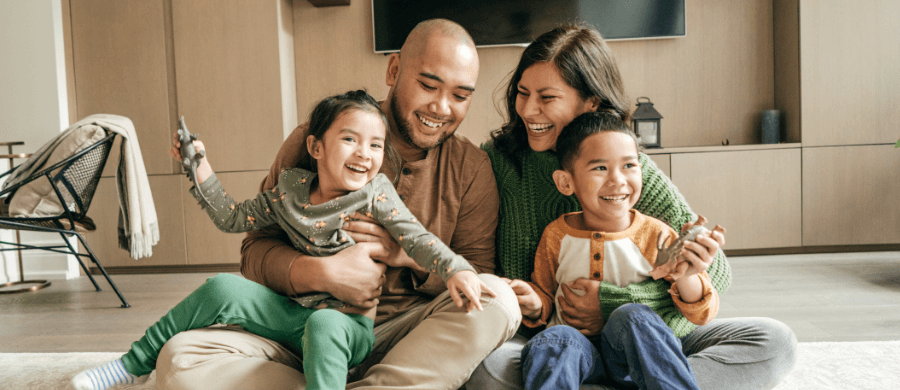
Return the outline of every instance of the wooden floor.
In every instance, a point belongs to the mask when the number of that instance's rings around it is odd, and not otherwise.
[[[719,318],[750,316],[764,316],[778,319],[791,327],[801,342],[828,341],[900,340],[900,252],[875,252],[877,253],[796,255],[729,258],[734,276],[732,287],[723,295]],[[0,295],[0,352],[123,352],[153,323],[212,274],[114,275],[114,280],[132,307],[123,310],[117,297],[102,277],[98,281],[103,291],[96,293],[86,277],[71,281],[57,280],[48,288],[33,293]]]

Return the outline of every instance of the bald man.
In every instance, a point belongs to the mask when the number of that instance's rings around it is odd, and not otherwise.
[[[508,285],[494,276],[494,238],[500,202],[488,155],[467,140],[454,134],[467,112],[478,76],[479,62],[472,38],[460,25],[441,19],[422,22],[410,33],[400,52],[390,56],[385,77],[390,93],[380,106],[390,121],[391,143],[401,157],[398,167],[385,163],[381,170],[395,180],[396,191],[420,222],[478,269],[480,278],[498,295],[479,297],[484,310],[469,312],[454,305],[440,277],[419,267],[377,222],[357,213],[344,227],[358,243],[331,257],[311,257],[295,250],[283,231],[276,227],[248,234],[242,246],[242,273],[247,278],[289,296],[324,290],[352,306],[345,312],[360,312],[377,305],[376,340],[372,355],[351,373],[348,389],[454,389],[460,387],[485,356],[514,335],[522,317],[514,294]],[[170,340],[162,350],[157,366],[158,389],[305,389],[301,357],[277,343],[243,331],[229,328],[187,331]],[[280,149],[260,190],[273,189],[282,169],[295,167],[304,153],[308,123],[295,129]]]

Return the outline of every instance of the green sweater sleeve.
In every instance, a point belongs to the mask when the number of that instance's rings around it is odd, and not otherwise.
[[[634,208],[644,214],[659,219],[669,225],[678,232],[685,223],[696,220],[697,216],[693,213],[685,200],[671,180],[666,176],[646,154],[640,153],[639,160],[642,167],[642,175],[643,187],[641,196]],[[731,269],[723,252],[720,248],[715,257],[714,262],[707,270],[715,289],[721,294],[727,290],[731,283]]]

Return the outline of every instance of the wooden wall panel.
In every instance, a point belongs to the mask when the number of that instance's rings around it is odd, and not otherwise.
[[[278,0],[256,1],[172,0],[172,14],[178,114],[183,115],[190,131],[199,133],[209,150],[210,162],[217,171],[257,170],[269,168],[283,140],[283,132],[279,35]]]
[[[89,215],[96,223],[98,230],[83,235],[103,266],[129,267],[155,265],[185,265],[185,247],[184,212],[181,198],[179,194],[187,192],[186,179],[183,175],[158,175],[149,177],[150,185],[159,224],[160,240],[152,249],[153,255],[136,261],[130,257],[129,252],[118,247],[117,225],[119,209],[115,182],[115,178],[102,178],[90,208]]]
[[[801,245],[800,227],[801,217],[800,148],[727,152],[673,154],[671,158],[672,179],[695,213],[706,216],[710,221],[710,227],[718,223],[727,229],[725,249],[796,247]]]
[[[240,263],[240,253],[241,243],[246,234],[240,233],[228,233],[218,230],[207,214],[186,189],[182,194],[184,213],[185,234],[187,245],[187,264],[193,265],[204,264],[215,264]],[[219,179],[227,193],[238,202],[255,197],[258,192],[259,184],[269,171],[248,171],[246,172],[216,173]],[[185,188],[189,188],[190,184],[185,182]],[[255,185],[246,185],[253,182]]]
[[[774,68],[775,108],[782,112],[782,141],[789,143],[801,142],[800,48],[799,0],[774,0],[773,5],[774,29]]]
[[[149,174],[172,173],[171,159],[156,157],[164,156],[171,142],[170,133],[168,87],[166,65],[165,32],[163,1],[70,0],[73,67],[77,104],[77,118],[81,119],[91,114],[104,113],[126,116],[134,122],[146,168]],[[111,176],[118,161],[118,150],[114,150],[109,160],[117,163],[108,164],[103,175]]]
[[[720,145],[725,138],[733,145],[759,143],[759,116],[761,111],[774,108],[773,18],[772,1],[730,2],[715,2],[688,0],[686,4],[686,38],[611,42],[610,46],[615,53],[627,90],[633,101],[640,96],[648,96],[663,116],[661,140],[664,147]]]
[[[609,42],[622,72],[627,91],[633,100],[640,96],[649,96],[663,115],[663,145],[667,147],[717,145],[727,138],[733,144],[759,143],[759,115],[762,110],[774,108],[773,21],[772,0],[747,2],[706,2],[687,0],[687,38]],[[377,98],[384,98],[389,90],[383,82],[387,56],[374,53],[372,46],[371,1],[352,2],[348,7],[315,8],[306,1],[294,1],[295,51],[300,122],[304,122],[314,103],[322,97],[349,89],[365,87]],[[488,139],[490,131],[499,127],[504,121],[496,107],[502,100],[507,75],[513,70],[524,47],[479,48],[481,68],[476,91],[466,119],[458,131],[477,144]]]
[[[658,167],[665,175],[671,178],[671,154],[649,154],[648,156]]]
[[[380,100],[387,96],[388,88],[385,83],[385,74],[387,63],[387,56],[374,53],[372,27],[371,1],[354,1],[349,6],[317,8],[305,0],[294,0],[293,5],[294,46],[299,123],[305,123],[315,104],[324,97],[354,89],[366,88],[371,95]]]
[[[900,169],[900,152],[891,145],[850,146],[803,148],[803,246],[830,245],[850,245],[900,243],[900,184],[898,173]]]
[[[803,146],[879,144],[897,142],[897,130],[900,126],[900,107],[897,103],[900,88],[900,2],[889,0],[856,1],[846,0],[826,1],[800,0],[800,36],[803,137]]]

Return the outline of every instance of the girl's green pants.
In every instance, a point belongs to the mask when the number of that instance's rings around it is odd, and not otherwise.
[[[301,356],[308,389],[341,389],[345,388],[348,369],[361,363],[371,352],[374,342],[373,321],[365,316],[341,313],[335,310],[325,309],[318,310],[305,308],[291,299],[252,281],[230,274],[220,274],[209,279],[147,330],[145,334],[122,358],[126,371],[137,376],[149,374],[155,367],[158,356],[165,343],[179,332],[200,328],[216,324],[237,324],[249,332],[282,344]]]

